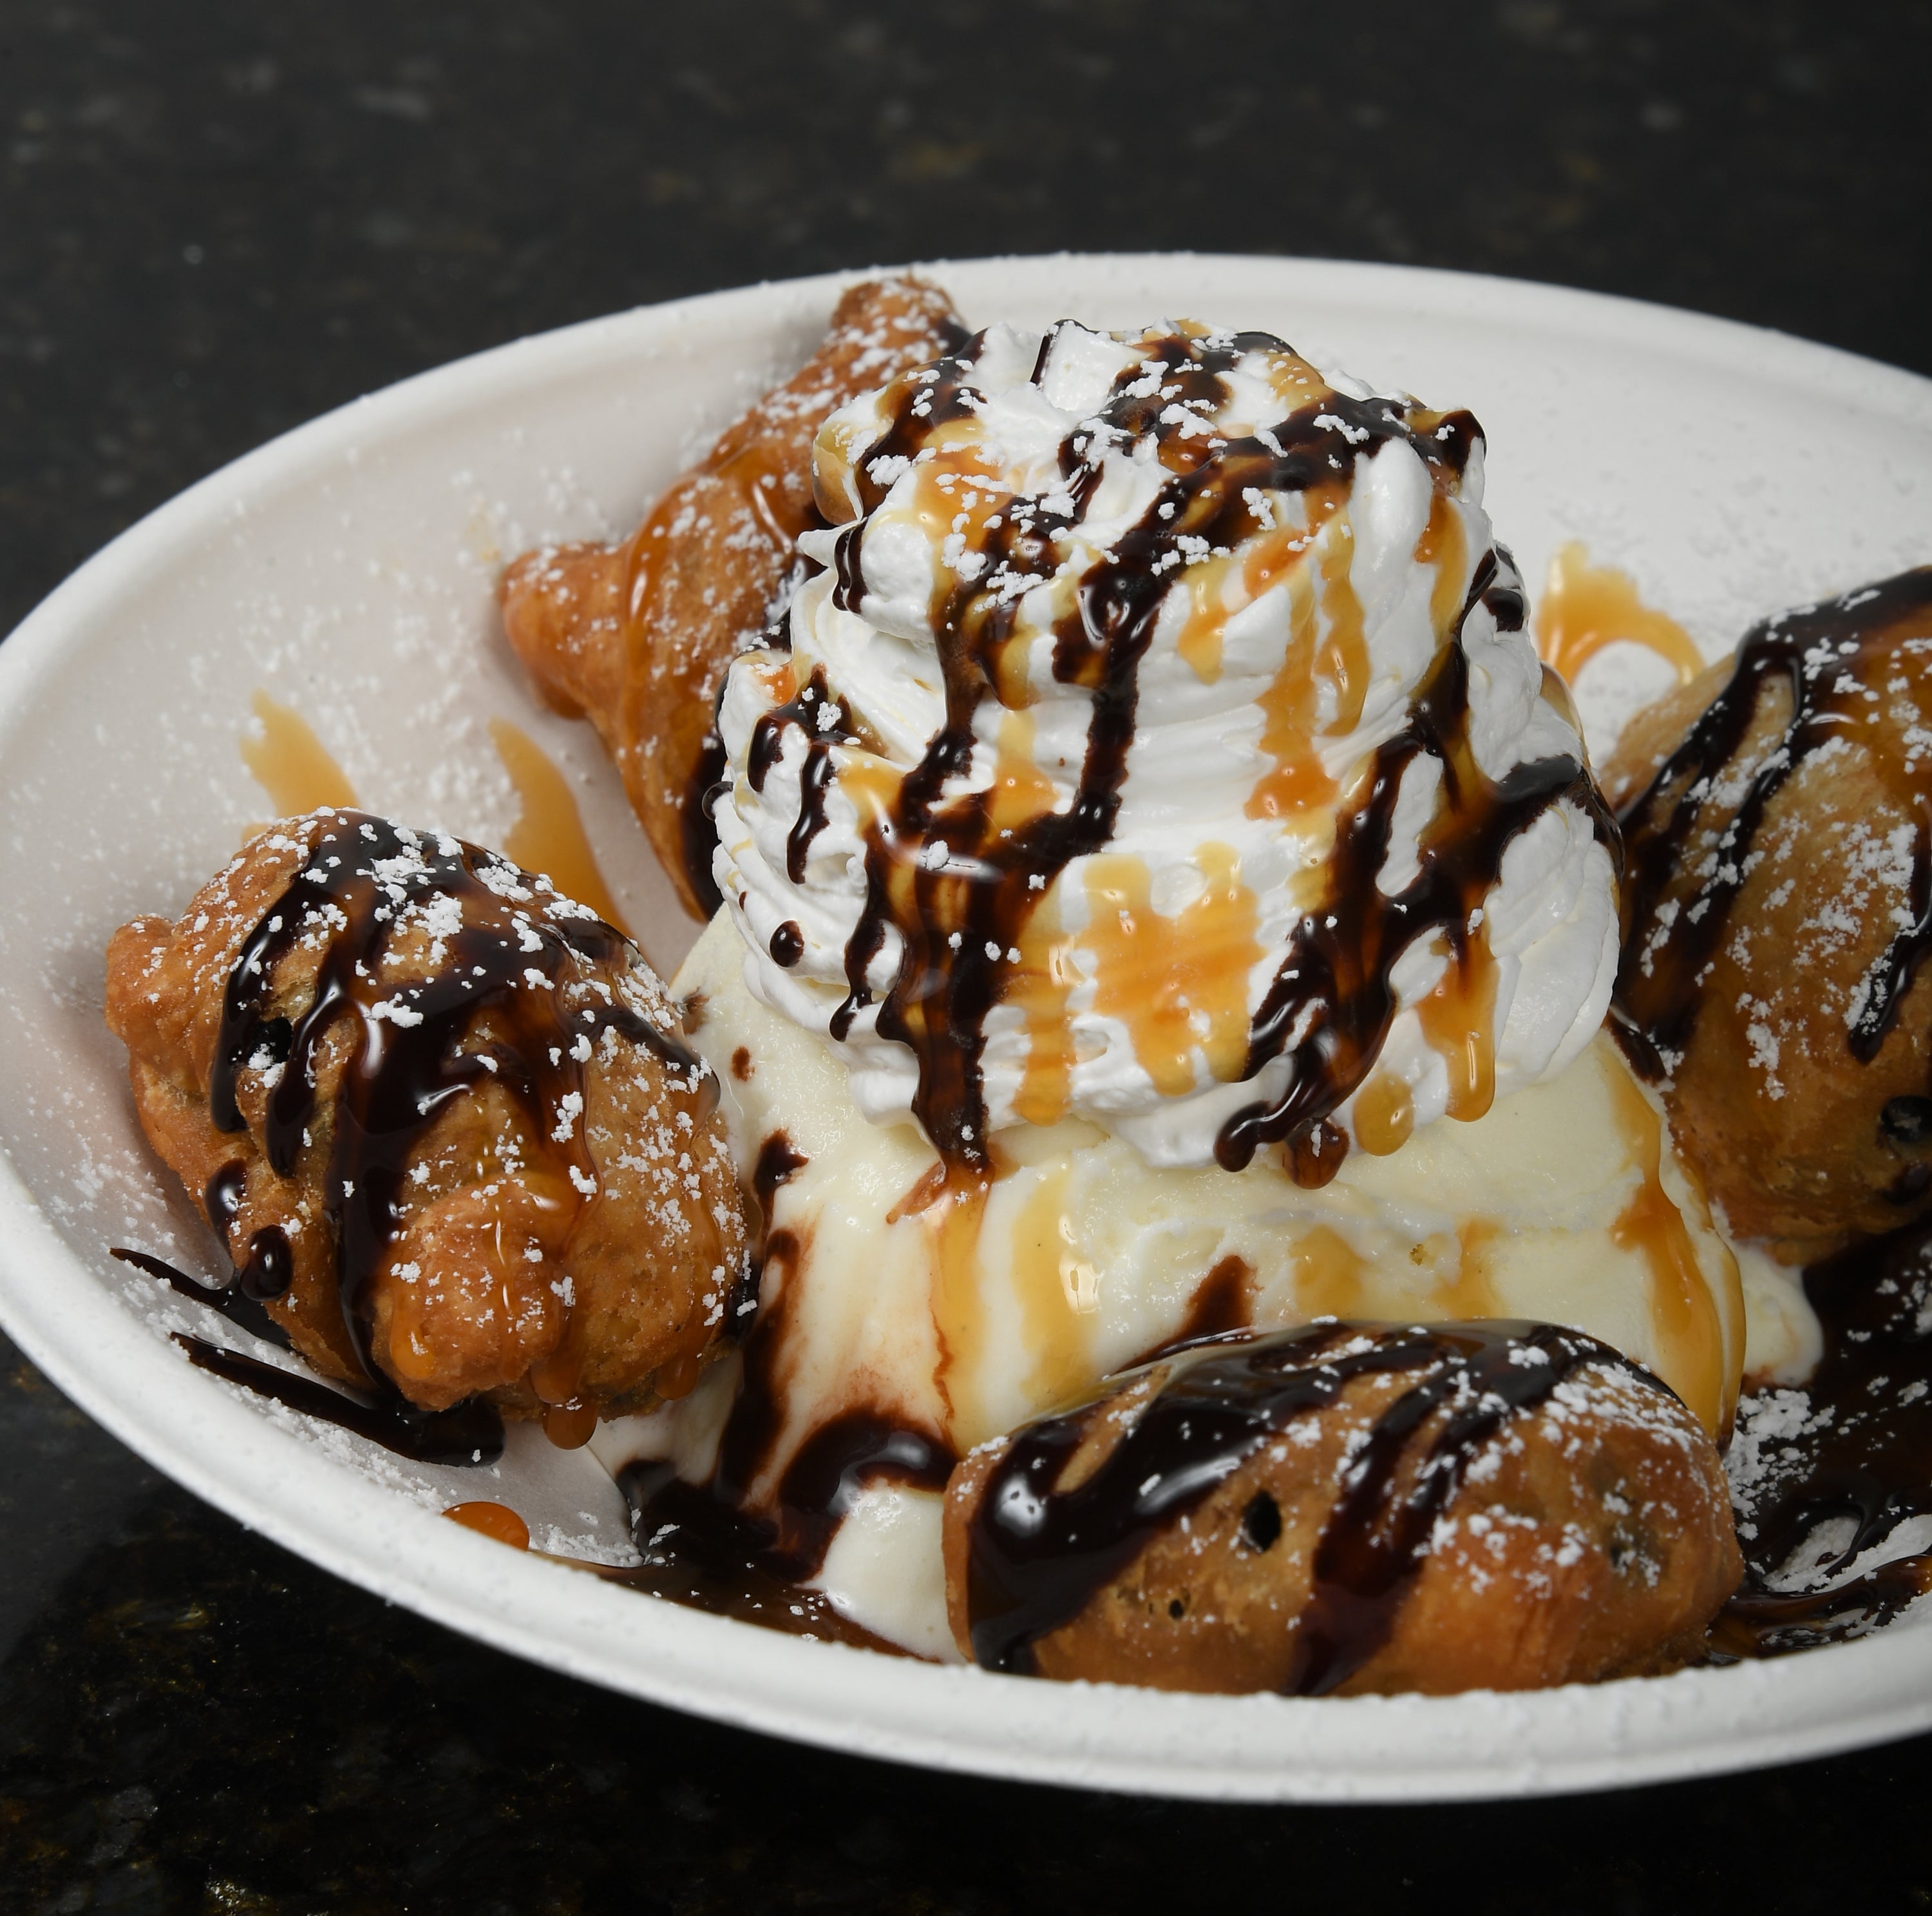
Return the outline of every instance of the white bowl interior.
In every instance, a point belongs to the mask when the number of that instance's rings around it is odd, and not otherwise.
[[[550,1549],[615,1561],[626,1554],[621,1501],[595,1462],[520,1430],[490,1473],[420,1468],[194,1372],[165,1336],[172,1328],[249,1340],[106,1255],[123,1243],[212,1273],[214,1242],[143,1146],[131,1114],[119,1049],[101,1024],[101,952],[114,926],[140,910],[175,912],[269,806],[237,751],[257,688],[302,712],[375,810],[497,843],[514,810],[486,731],[493,715],[521,725],[570,773],[607,879],[653,961],[668,973],[692,937],[590,733],[539,709],[496,629],[493,584],[501,561],[538,540],[615,533],[749,396],[807,352],[845,276],[748,289],[627,314],[514,345],[400,385],[292,433],[202,484],[104,551],[0,650],[0,1315],[32,1358],[118,1436],[214,1502],[329,1568],[496,1644],[620,1688],[759,1727],[884,1756],[1115,1789],[1258,1797],[1444,1796],[1567,1789],[1772,1760],[1899,1733],[1932,1721],[1932,1634],[1917,1617],[1868,1642],[1775,1664],[1535,1696],[1336,1703],[1172,1697],[1082,1686],[1062,1690],[798,1642],[641,1600],[434,1520],[463,1497],[512,1503]],[[1932,384],[1779,336],[1588,295],[1400,268],[1178,256],[997,259],[934,267],[970,322],[1137,323],[1179,314],[1278,331],[1313,356],[1478,415],[1488,430],[1489,506],[1533,587],[1564,539],[1624,566],[1716,656],[1756,616],[1932,558]],[[1640,656],[1608,654],[1580,689],[1598,743],[1651,682]]]

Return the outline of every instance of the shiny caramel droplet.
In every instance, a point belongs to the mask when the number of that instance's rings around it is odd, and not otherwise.
[[[541,1420],[544,1435],[554,1447],[568,1450],[581,1448],[595,1432],[598,1420],[595,1409],[583,1402],[574,1401],[560,1405],[544,1404],[541,1411]]]
[[[527,1525],[517,1513],[502,1504],[485,1500],[465,1501],[447,1508],[442,1514],[448,1519],[516,1550],[527,1550],[530,1546],[530,1534]]]
[[[1414,1114],[1412,1093],[1406,1081],[1384,1072],[1373,1077],[1358,1096],[1354,1114],[1356,1140],[1366,1153],[1378,1156],[1390,1155],[1407,1141],[1414,1128]]]
[[[659,1368],[653,1383],[659,1397],[668,1402],[678,1401],[688,1396],[703,1373],[707,1346],[702,1346],[680,1353]]]

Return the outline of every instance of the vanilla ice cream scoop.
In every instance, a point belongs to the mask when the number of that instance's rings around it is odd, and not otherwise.
[[[757,996],[843,1053],[857,1108],[876,1121],[913,1113],[947,1163],[983,1172],[999,1133],[1084,1119],[1161,1166],[1238,1168],[1276,1141],[1299,1182],[1323,1183],[1349,1147],[1384,1155],[1439,1117],[1480,1117],[1496,1098],[1562,1071],[1600,1025],[1616,959],[1617,924],[1608,828],[1567,700],[1526,637],[1520,583],[1481,509],[1480,429],[1316,367],[1274,337],[1180,324],[1118,336],[1064,322],[1042,337],[1004,325],[831,416],[814,449],[816,493],[833,528],[800,542],[826,568],[796,596],[788,647],[740,657],[720,706],[729,775],[716,800],[719,884],[750,953]]]
[[[914,1124],[867,1122],[834,1047],[752,997],[736,929],[720,914],[677,976],[690,1043],[717,1072],[722,1122],[766,1221],[760,1308],[737,1357],[713,1370],[690,1397],[646,1419],[605,1426],[595,1441],[608,1466],[658,1459],[785,1537],[823,1528],[830,1546],[799,1567],[848,1618],[921,1654],[951,1657],[940,1558],[940,1498],[950,1465],[979,1444],[1090,1394],[1107,1376],[1201,1334],[1302,1325],[1321,1318],[1406,1323],[1515,1318],[1582,1328],[1650,1369],[1721,1440],[1744,1374],[1778,1373],[1816,1357],[1816,1329],[1796,1279],[1767,1265],[1743,1273],[1672,1146],[1658,1106],[1604,1032],[1562,1074],[1500,1100],[1478,1122],[1437,1125],[1392,1156],[1353,1153],[1320,1189],[1301,1189],[1271,1154],[1233,1174],[1215,1165],[1150,1170],[1133,1146],[1077,1117],[1014,1129],[1000,1142],[998,1175],[983,1183],[956,1177]]]

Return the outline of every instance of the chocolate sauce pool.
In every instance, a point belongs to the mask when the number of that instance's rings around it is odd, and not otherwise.
[[[390,1392],[370,1401],[188,1333],[171,1333],[194,1366],[316,1420],[346,1430],[414,1462],[446,1465],[488,1465],[497,1460],[503,1448],[504,1425],[493,1407],[474,1399],[440,1412],[423,1411]],[[238,1270],[226,1288],[207,1286],[152,1255],[116,1246],[111,1255],[218,1313],[274,1347],[290,1350],[289,1338],[244,1288],[244,1273]]]
[[[839,1524],[865,1488],[882,1481],[942,1491],[957,1459],[940,1440],[860,1411],[824,1425],[800,1447],[782,1477],[772,1516],[752,1515],[736,1507],[743,1489],[724,1468],[710,1485],[686,1483],[668,1463],[637,1462],[623,1468],[617,1478],[632,1513],[632,1533],[643,1561],[621,1579],[634,1587],[716,1613],[788,1630],[886,1649],[895,1648],[837,1613],[820,1594],[803,1587],[819,1570]],[[745,1442],[741,1424],[735,1446],[742,1465]],[[754,1412],[752,1420],[764,1430],[767,1421]],[[741,1396],[734,1425],[748,1400]],[[728,1426],[727,1450],[735,1447]]]
[[[1805,1289],[1824,1328],[1825,1352],[1815,1375],[1802,1390],[1765,1392],[1743,1401],[1732,1459],[1747,1582],[1713,1627],[1711,1647],[1720,1657],[1773,1656],[1869,1633],[1932,1587],[1932,1552],[1887,1550],[1895,1534],[1913,1519],[1932,1516],[1932,1221],[1858,1246],[1806,1271]],[[1854,1579],[1822,1591],[1788,1588],[1840,1573],[1871,1552],[1881,1561]]]

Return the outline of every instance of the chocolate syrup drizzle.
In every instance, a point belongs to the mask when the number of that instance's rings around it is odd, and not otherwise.
[[[216,1312],[239,1328],[279,1349],[292,1349],[290,1338],[242,1282],[240,1269],[233,1270],[227,1285],[220,1286],[202,1284],[157,1256],[128,1247],[112,1246],[110,1255]]]
[[[1068,510],[1018,497],[974,534],[982,563],[969,582],[956,567],[932,608],[946,690],[946,718],[879,823],[866,826],[866,901],[844,956],[848,994],[830,1023],[838,1039],[874,997],[868,976],[892,928],[902,951],[877,1014],[879,1031],[914,1049],[920,1068],[914,1108],[946,1163],[983,1177],[988,1165],[980,1061],[987,1016],[1006,988],[1006,960],[1048,882],[1072,861],[1104,848],[1114,832],[1137,715],[1138,665],[1189,552],[1232,550],[1263,529],[1258,498],[1346,487],[1362,456],[1401,439],[1425,461],[1439,488],[1459,485],[1480,430],[1467,412],[1445,415],[1327,390],[1273,426],[1234,439],[1198,430],[1226,397],[1222,379],[1246,354],[1290,350],[1264,332],[1200,337],[1176,331],[1118,374],[1108,404],[1067,437],[1059,453]],[[1394,1013],[1390,970],[1410,943],[1438,931],[1466,964],[1470,911],[1494,881],[1507,844],[1559,799],[1572,799],[1614,835],[1580,757],[1521,766],[1498,784],[1483,776],[1468,748],[1467,669],[1459,638],[1470,607],[1486,601],[1505,628],[1520,628],[1524,606],[1490,553],[1484,554],[1455,631],[1403,732],[1381,748],[1364,799],[1341,822],[1330,901],[1303,922],[1252,1029],[1244,1078],[1288,1050],[1304,1009],[1316,1015],[1300,1032],[1289,1091],[1235,1114],[1216,1144],[1221,1163],[1238,1169],[1263,1141],[1309,1138],[1367,1075]],[[969,767],[975,710],[992,692],[1000,651],[1013,635],[1024,582],[1052,577],[1058,564],[1054,541],[1083,518],[1112,448],[1150,439],[1168,476],[1147,511],[1080,580],[1075,609],[1054,631],[1054,676],[1092,694],[1086,750],[1072,805],[1005,832],[994,826],[988,793],[973,792],[942,803],[944,787]],[[857,611],[865,601],[862,540],[896,462],[915,457],[935,430],[977,409],[972,379],[983,334],[901,381],[887,391],[890,424],[853,466],[865,514],[836,541],[834,602]],[[1424,753],[1443,763],[1445,799],[1413,883],[1391,900],[1376,889],[1403,768]],[[759,722],[747,775],[757,789],[787,727],[798,724],[812,741],[788,865],[796,882],[822,815],[825,742],[815,715],[824,688],[818,682]],[[910,907],[894,902],[893,874],[910,868]],[[1033,373],[1042,377],[1050,337]]]
[[[619,1483],[633,1505],[633,1531],[641,1560],[628,1566],[580,1565],[600,1577],[645,1595],[812,1640],[838,1642],[901,1657],[910,1654],[842,1615],[824,1593],[770,1568],[765,1558],[766,1530],[750,1519],[739,1519],[700,1491],[673,1478],[660,1486],[638,1466],[620,1473]]]
[[[1376,1333],[1368,1348],[1338,1360],[1331,1354],[1350,1334],[1338,1326],[1232,1341],[1167,1385],[1098,1473],[1071,1492],[1052,1488],[1090,1424],[1094,1407],[1042,1420],[1018,1435],[983,1495],[972,1528],[970,1590],[975,1654],[989,1668],[1030,1669],[1034,1643],[1072,1618],[1162,1530],[1192,1510],[1287,1420],[1333,1402],[1351,1374],[1413,1370],[1418,1381],[1384,1411],[1318,1547],[1306,1651],[1291,1688],[1317,1695],[1342,1687],[1388,1639],[1430,1526],[1505,1418],[1540,1402],[1570,1369],[1595,1361],[1654,1380],[1593,1339],[1546,1327],[1466,1325]],[[1743,1495],[1739,1528],[1747,1579],[1712,1628],[1712,1660],[1774,1656],[1868,1633],[1932,1588],[1932,1550],[1904,1555],[1831,1589],[1792,1588],[1882,1549],[1907,1522],[1932,1516],[1932,1223],[1920,1223],[1813,1268],[1805,1284],[1826,1332],[1826,1357],[1804,1393],[1802,1427],[1779,1441],[1768,1480]],[[1762,688],[1781,673],[1793,688],[1785,756],[1766,761],[1726,848],[1743,854],[1772,793],[1803,757],[1863,718],[1862,693],[1898,622],[1932,599],[1928,571],[1757,629],[1720,700],[1630,814],[1639,892],[1653,910],[1702,799],[1748,736]],[[850,1494],[785,1478],[777,1522],[736,1518],[720,1498],[742,1493],[776,1436],[780,1308],[754,1333],[753,1378],[734,1417],[717,1490],[634,1484],[638,1519],[689,1523],[666,1561],[714,1566],[710,1608],[756,1580],[811,1573],[831,1532],[825,1516]],[[1445,654],[1418,699],[1411,735],[1391,742],[1367,800],[1342,832],[1354,876],[1336,882],[1337,903],[1373,892],[1389,796],[1410,753],[1432,750],[1454,776],[1466,712],[1466,670],[1458,647]],[[1849,1036],[1856,1055],[1869,1057],[1889,1028],[1926,944],[1924,837],[1921,834],[1913,925],[1904,928],[1875,972],[1865,1019]],[[1578,767],[1522,767],[1526,791],[1466,787],[1490,836],[1477,862],[1499,857],[1512,799],[1560,791],[1605,821]],[[1708,930],[1675,948],[1681,1011],[1715,941],[1736,884],[1720,872],[1706,883]],[[1444,1407],[1414,1492],[1397,1503],[1393,1486],[1404,1448]],[[1338,956],[1402,932],[1400,902],[1391,926],[1348,925],[1329,947]],[[886,1428],[861,1424],[844,1434],[862,1477]],[[1649,1038],[1682,1043],[1689,1020],[1625,1034],[1640,1054]],[[855,538],[842,563],[842,592],[862,593]],[[1291,1144],[1322,1155],[1320,1123],[1290,1133]],[[1343,1041],[1378,1043],[1372,1014],[1342,1031]],[[1546,1361],[1526,1367],[1509,1356],[1512,1340],[1540,1349]],[[1192,1337],[1214,1330],[1234,1270]],[[1674,790],[1678,808],[1658,828],[1647,808]],[[769,1255],[796,1257],[790,1234],[778,1232]],[[1502,602],[1498,622],[1520,624],[1520,603]],[[1916,1107],[1887,1121],[1922,1126]]]
[[[1932,567],[1923,567],[1754,626],[1739,646],[1731,677],[1621,819],[1627,853],[1627,932],[1617,990],[1622,1006],[1667,1068],[1683,1055],[1695,1023],[1702,984],[1749,870],[1753,842],[1773,799],[1792,774],[1821,748],[1848,739],[1876,742],[1886,716],[1880,698],[1886,679],[1902,668],[1901,640],[1932,636]],[[1909,924],[1902,926],[1869,973],[1862,1006],[1847,1036],[1853,1057],[1869,1062],[1894,1025],[1900,1003],[1932,942],[1932,790],[1922,775],[1907,796],[1914,836]],[[1672,886],[1684,869],[1688,841],[1714,790],[1729,783],[1765,697],[1781,685],[1792,704],[1781,737],[1768,744],[1738,805],[1700,869],[1696,888],[1672,898]]]
[[[794,725],[804,731],[809,742],[800,775],[800,810],[787,838],[787,871],[793,884],[803,883],[812,844],[827,823],[824,803],[835,769],[830,751],[835,744],[850,746],[860,742],[850,711],[843,700],[830,691],[821,667],[793,697],[760,715],[753,728],[747,752],[746,778],[754,792],[761,792],[782,751],[785,730]],[[802,940],[793,925],[798,946],[793,955],[778,961],[789,967],[802,954]]]
[[[1361,1084],[1375,1064],[1398,1008],[1391,978],[1397,959],[1415,941],[1434,933],[1448,943],[1452,966],[1466,970],[1472,961],[1472,916],[1498,879],[1508,845],[1554,804],[1566,800],[1593,818],[1599,838],[1615,849],[1616,829],[1580,756],[1524,762],[1496,781],[1481,772],[1469,742],[1468,664],[1458,639],[1440,651],[1412,701],[1403,730],[1376,750],[1361,803],[1339,817],[1321,905],[1304,917],[1252,1024],[1246,1077],[1287,1050],[1298,1029],[1294,1073],[1280,1097],[1234,1113],[1216,1138],[1216,1160],[1231,1171],[1244,1168],[1260,1144],[1285,1140],[1300,1156],[1329,1159],[1311,1181],[1328,1182],[1341,1156],[1321,1129],[1330,1114]],[[1442,766],[1442,798],[1419,847],[1418,874],[1400,892],[1385,894],[1377,880],[1387,858],[1403,775],[1419,756],[1432,757]],[[1462,616],[1498,584],[1496,556],[1484,555]],[[1508,586],[1498,625],[1520,629],[1521,595]]]
[[[414,1462],[458,1467],[492,1464],[501,1456],[503,1441],[502,1420],[491,1405],[475,1399],[438,1412],[420,1411],[397,1399],[366,1402],[332,1389],[319,1381],[286,1371],[252,1357],[217,1346],[191,1334],[173,1333],[173,1341],[185,1351],[194,1365],[317,1420],[334,1425]]]
[[[623,1577],[635,1587],[716,1613],[888,1651],[895,1648],[838,1615],[819,1595],[802,1588],[820,1568],[839,1525],[866,1486],[884,1481],[942,1492],[958,1460],[944,1438],[862,1408],[849,1411],[818,1428],[788,1462],[774,1492],[749,1509],[749,1492],[765,1469],[784,1426],[784,1277],[800,1254],[793,1233],[768,1230],[760,1265],[779,1267],[772,1299],[754,1321],[743,1345],[743,1381],[724,1428],[714,1472],[702,1485],[685,1481],[670,1462],[638,1461],[618,1471],[641,1565]],[[776,1187],[804,1163],[779,1133],[767,1142],[759,1160],[758,1192],[768,1222]]]
[[[1638,1070],[1666,1078],[1691,1041],[1708,972],[1753,861],[1754,843],[1778,793],[1810,757],[1846,739],[1864,743],[1910,817],[1914,838],[1908,916],[1872,967],[1846,1041],[1854,1059],[1868,1063],[1880,1050],[1932,941],[1932,781],[1894,763],[1883,696],[1901,671],[1925,683],[1928,675],[1904,649],[1909,639],[1932,639],[1932,567],[1922,567],[1757,625],[1740,645],[1728,680],[1620,819],[1627,853],[1626,934],[1616,994],[1625,1048]],[[1744,1489],[1738,1524],[1748,1577],[1711,1633],[1717,1658],[1772,1656],[1863,1634],[1888,1621],[1932,1585],[1932,1553],[1910,1553],[1825,1591],[1803,1588],[1883,1547],[1903,1523],[1932,1513],[1932,1225],[1921,1222],[1861,1243],[1807,1271],[1804,1282],[1825,1335],[1824,1357],[1802,1391],[1784,1401],[1804,1407],[1804,1428],[1778,1441],[1768,1484]],[[1925,1135],[1920,1100],[1894,1099],[1880,1117],[1888,1136],[1916,1144]],[[1757,738],[1757,763],[1744,780],[1738,764],[1766,705],[1782,691],[1790,706],[1780,733]],[[1743,791],[1714,844],[1692,848],[1704,809],[1720,790]],[[1820,1555],[1816,1534],[1834,1519],[1851,1525],[1849,1540]],[[1895,1195],[1904,1204],[1924,1195],[1923,1166],[1909,1165]],[[1680,883],[1694,856],[1694,885]],[[1748,1429],[1754,1399],[1741,1407]]]
[[[712,800],[728,770],[728,757],[715,721],[702,742],[700,754],[680,806],[682,853],[685,870],[701,916],[706,921],[722,906],[723,899],[713,871],[713,861],[718,843]]]
[[[286,1234],[280,1226],[268,1225],[250,1234],[242,1260],[236,1265],[235,1285],[246,1298],[260,1302],[278,1297],[286,1293],[293,1279],[293,1252]],[[210,1179],[204,1192],[204,1207],[210,1222],[232,1254],[233,1233],[245,1194],[247,1165],[238,1159],[223,1165]]]
[[[343,1321],[366,1378],[380,1393],[393,1390],[370,1350],[369,1286],[403,1219],[405,1180],[412,1153],[444,1110],[472,1087],[493,1080],[530,1114],[532,1141],[555,1165],[559,1188],[580,1192],[596,1176],[581,1123],[560,1124],[559,1112],[584,1111],[584,1063],[604,1030],[646,1048],[695,1086],[704,1070],[681,1044],[618,1001],[566,1011],[561,987],[586,980],[593,967],[624,964],[628,949],[620,934],[593,916],[551,916],[554,895],[494,854],[454,838],[410,832],[386,820],[347,810],[325,817],[300,869],[244,940],[227,982],[208,1093],[213,1122],[225,1132],[247,1128],[236,1099],[241,1072],[275,1060],[282,1069],[268,1096],[262,1140],[271,1168],[287,1177],[314,1132],[321,1051],[338,1021],[350,1017],[358,1027],[334,1096],[322,1208],[334,1231],[336,1282]],[[410,909],[441,898],[458,901],[461,917],[428,976],[384,982],[384,960],[398,927],[414,921]],[[322,961],[308,1007],[293,1018],[273,1013],[278,964],[304,942],[320,943]]]
[[[1240,1256],[1229,1254],[1217,1261],[1196,1287],[1184,1321],[1172,1338],[1163,1339],[1161,1351],[1151,1351],[1142,1362],[1150,1362],[1163,1352],[1244,1330],[1250,1324],[1252,1306],[1248,1290],[1255,1275],[1251,1267]]]
[[[1766,1480],[1742,1497],[1738,1534],[1748,1567],[1745,1584],[1713,1627],[1711,1645],[1720,1657],[1774,1656],[1869,1633],[1932,1588],[1932,1550],[1906,1554],[1828,1590],[1803,1588],[1885,1546],[1905,1523],[1932,1515],[1932,1221],[1920,1221],[1810,1267],[1804,1286],[1825,1333],[1825,1353],[1813,1378],[1783,1402],[1802,1408],[1802,1426],[1766,1445]],[[1827,1552],[1815,1547],[1821,1525],[1850,1528]],[[1754,1399],[1741,1407],[1741,1423],[1749,1429]]]
[[[505,1436],[502,1420],[493,1407],[477,1399],[440,1411],[424,1411],[391,1394],[372,1402],[187,1333],[170,1335],[196,1366],[317,1420],[346,1430],[414,1462],[458,1466],[494,1463],[501,1455]],[[205,1285],[160,1258],[139,1251],[116,1246],[111,1254],[221,1315],[277,1348],[292,1349],[288,1336],[244,1290],[239,1272],[226,1288]]]
[[[890,1649],[799,1587],[820,1568],[838,1525],[864,1488],[882,1481],[942,1491],[958,1459],[944,1438],[862,1407],[849,1410],[815,1429],[788,1462],[775,1490],[747,1509],[753,1486],[766,1473],[784,1427],[788,1284],[802,1256],[797,1235],[773,1224],[778,1191],[808,1162],[782,1129],[763,1141],[751,1180],[760,1218],[761,1245],[742,1298],[730,1312],[742,1344],[742,1381],[721,1439],[716,1468],[704,1484],[686,1483],[668,1462],[637,1462],[619,1471],[643,1566],[627,1579],[657,1593],[719,1613]]]
[[[1619,1354],[1581,1332],[1506,1321],[1409,1327],[1334,1324],[1208,1342],[1174,1356],[1174,1370],[1093,1473],[1070,1490],[1056,1488],[1069,1462],[1118,1396],[1030,1424],[1016,1434],[988,1479],[970,1522],[968,1585],[970,1636],[976,1660],[988,1669],[1034,1674],[1036,1642],[1075,1618],[1158,1536],[1187,1516],[1285,1426],[1334,1404],[1352,1380],[1376,1374],[1413,1374],[1416,1381],[1385,1406],[1371,1428],[1318,1543],[1289,1693],[1323,1696],[1342,1686],[1387,1643],[1436,1523],[1484,1449],[1510,1419],[1546,1402],[1562,1381],[1585,1365],[1616,1370],[1667,1395],[1667,1387]],[[1398,1495],[1397,1469],[1432,1419],[1412,1480]]]
[[[632,1534],[650,1585],[718,1614],[745,1615],[747,1605],[768,1606],[776,1593],[799,1599],[800,1585],[820,1570],[838,1526],[866,1487],[886,1481],[934,1492],[943,1490],[957,1459],[943,1441],[867,1411],[854,1411],[819,1427],[788,1464],[766,1515],[742,1507],[745,1485],[734,1479],[748,1446],[734,1411],[724,1447],[730,1460],[709,1484],[688,1483],[669,1462],[638,1462],[620,1469],[617,1480],[631,1508]],[[751,1420],[764,1436],[764,1420],[754,1412]]]

